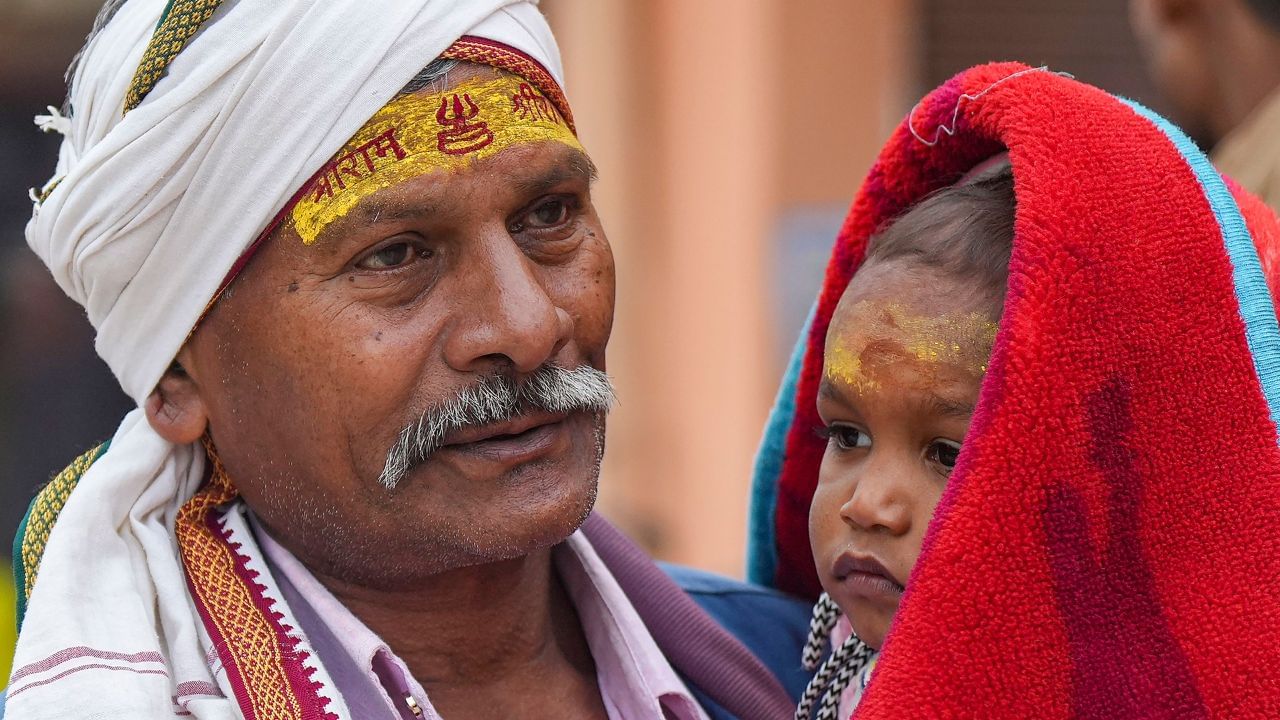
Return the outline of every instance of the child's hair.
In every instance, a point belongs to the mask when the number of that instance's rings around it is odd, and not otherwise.
[[[865,262],[908,259],[962,281],[972,282],[975,290],[1001,306],[1007,284],[1008,268],[1012,248],[1015,205],[1013,178],[1010,166],[1005,162],[974,179],[936,191],[882,228],[870,239]]]
[[[1007,160],[953,185],[933,193],[881,228],[869,241],[865,262],[908,260],[972,285],[977,296],[989,299],[999,315],[1008,281],[1008,265],[1012,250],[1015,208],[1013,176]],[[834,647],[823,663],[823,652],[843,610],[824,592],[816,606],[802,660],[805,669],[815,672],[797,707],[795,720],[828,720],[836,717],[841,694],[851,681],[865,671],[875,652],[853,635],[839,647]]]

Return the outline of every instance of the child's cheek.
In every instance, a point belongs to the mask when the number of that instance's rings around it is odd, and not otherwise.
[[[847,544],[847,527],[841,516],[841,509],[848,499],[840,483],[826,472],[826,464],[824,460],[824,471],[820,472],[818,485],[815,490],[810,510],[809,521],[809,535],[815,563],[825,587],[826,580],[824,568],[829,567],[831,563]]]

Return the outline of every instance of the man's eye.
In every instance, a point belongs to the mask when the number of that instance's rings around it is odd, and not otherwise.
[[[954,468],[960,452],[961,448],[960,444],[949,440],[935,440],[929,447],[927,452],[929,460],[937,464],[949,472]]]
[[[393,269],[407,265],[417,259],[428,257],[430,252],[417,248],[409,242],[398,242],[383,247],[370,253],[355,264],[358,268],[369,270],[386,270]]]
[[[527,214],[522,224],[525,228],[536,229],[542,229],[559,226],[568,220],[570,209],[565,200],[553,199],[539,205]]]
[[[825,437],[829,443],[842,450],[865,449],[871,447],[871,438],[865,433],[853,427],[845,425],[830,425],[819,429],[820,435]]]

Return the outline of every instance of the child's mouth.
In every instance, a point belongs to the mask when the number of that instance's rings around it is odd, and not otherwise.
[[[847,552],[838,557],[832,568],[832,573],[838,583],[850,593],[866,597],[885,597],[895,599],[904,591],[904,585],[897,580],[880,561],[869,555],[858,555]]]

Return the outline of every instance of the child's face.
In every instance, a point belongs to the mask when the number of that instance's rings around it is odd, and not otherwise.
[[[821,584],[848,616],[858,637],[873,647],[880,648],[919,554],[924,534],[967,433],[996,332],[994,304],[966,284],[929,269],[895,260],[866,265],[855,274],[836,311],[826,337],[824,373],[816,404],[828,441],[811,509],[810,535]]]

